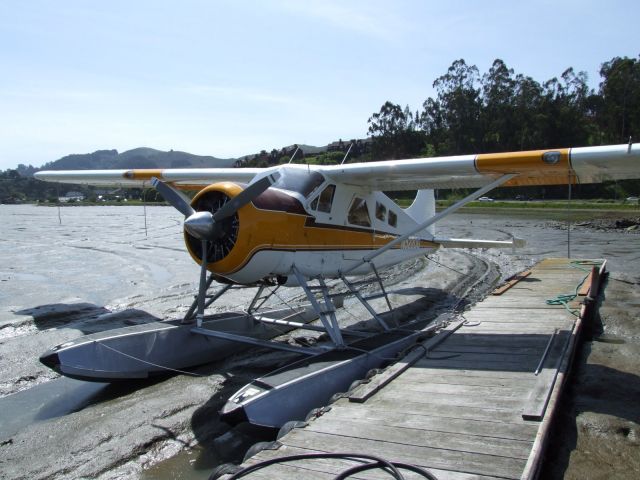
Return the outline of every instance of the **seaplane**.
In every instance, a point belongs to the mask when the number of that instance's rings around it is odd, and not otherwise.
[[[115,170],[39,171],[34,177],[44,181],[101,186],[152,187],[184,216],[184,240],[187,252],[200,267],[198,294],[184,318],[93,334],[54,347],[41,356],[41,361],[61,374],[86,380],[105,381],[146,377],[151,374],[207,363],[236,351],[238,346],[276,348],[311,357],[326,355],[356,363],[346,352],[377,352],[379,358],[407,344],[406,330],[391,324],[373,308],[353,277],[369,275],[386,297],[380,270],[443,248],[515,248],[525,244],[521,239],[500,240],[447,238],[436,235],[435,223],[499,186],[572,185],[640,177],[640,147],[632,144],[554,149],[328,165],[287,164],[266,168],[133,169]],[[382,335],[377,337],[342,328],[335,314],[345,293],[358,299],[370,314]],[[258,287],[245,312],[221,318],[205,314],[206,310],[231,288]],[[309,302],[304,310],[259,313],[265,298],[281,287],[300,287]],[[309,328],[326,332],[326,346],[299,346],[272,340],[273,336],[295,328]],[[474,192],[437,213],[434,189],[467,188]],[[231,399],[232,406],[260,396],[270,389],[265,380],[244,389]],[[417,190],[416,198],[408,208],[401,208],[384,191]],[[328,285],[329,280],[345,286],[338,296]],[[366,371],[374,355],[365,355],[360,370]],[[208,294],[214,281],[218,287],[216,293]],[[320,321],[320,325],[309,325],[311,319]],[[183,192],[196,191],[192,199]],[[292,375],[279,375],[289,380]]]

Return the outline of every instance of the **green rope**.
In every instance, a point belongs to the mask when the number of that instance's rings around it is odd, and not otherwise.
[[[603,262],[587,260],[570,261],[570,267],[579,269],[588,273],[576,286],[574,292],[569,294],[560,294],[553,298],[545,300],[547,305],[561,305],[571,314],[575,316],[579,316],[579,309],[571,309],[568,304],[578,296],[578,292],[581,287],[590,274],[591,270],[590,268],[585,268],[582,266],[601,266]]]

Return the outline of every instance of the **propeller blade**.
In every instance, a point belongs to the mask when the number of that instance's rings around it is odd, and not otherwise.
[[[169,185],[161,181],[157,177],[152,177],[151,182],[152,186],[158,191],[163,198],[186,217],[189,217],[195,213],[195,211],[191,206],[186,196],[185,196],[180,192]]]
[[[239,194],[223,205],[213,216],[213,220],[217,222],[226,218],[234,214],[238,210],[258,196],[266,190],[274,183],[276,182],[280,175],[277,171],[267,176],[250,185]]]

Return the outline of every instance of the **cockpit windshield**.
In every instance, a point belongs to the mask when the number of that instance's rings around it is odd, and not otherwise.
[[[325,179],[322,174],[305,169],[281,167],[278,171],[280,173],[280,177],[273,185],[273,187],[301,194],[305,198],[319,186],[324,183]]]

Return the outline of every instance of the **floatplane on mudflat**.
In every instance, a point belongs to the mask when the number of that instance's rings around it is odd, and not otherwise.
[[[267,168],[213,168],[205,169],[40,171],[34,176],[45,181],[140,188],[151,185],[184,216],[184,239],[188,253],[201,267],[199,287],[195,301],[183,319],[135,326],[89,335],[54,347],[41,356],[41,361],[61,374],[86,380],[107,381],[144,377],[171,369],[180,369],[216,360],[236,351],[238,346],[274,348],[305,355],[299,364],[239,390],[224,409],[228,415],[251,420],[249,405],[272,393],[289,409],[295,409],[297,397],[285,388],[296,378],[304,377],[305,388],[323,401],[317,390],[338,391],[384,359],[415,341],[419,331],[391,325],[373,307],[353,276],[370,275],[391,307],[378,271],[443,248],[509,248],[523,245],[524,241],[513,238],[506,241],[446,238],[435,235],[435,223],[498,186],[569,185],[640,177],[640,148],[631,144],[624,145],[559,149],[343,164],[330,166],[289,164]],[[377,333],[341,328],[335,314],[345,293],[357,297],[377,323]],[[205,310],[230,289],[258,287],[245,312],[213,316],[205,315]],[[301,309],[260,310],[279,287],[301,287],[309,303]],[[324,331],[328,337],[327,345],[297,346],[271,339],[295,327]],[[476,188],[473,193],[436,214],[434,190],[443,188]],[[418,190],[414,202],[404,210],[383,191]],[[337,294],[327,285],[328,280],[340,282],[344,291]],[[313,379],[321,374],[333,380],[330,386]],[[182,190],[198,191],[191,200]],[[208,293],[215,281],[219,290]],[[318,318],[320,325],[307,325]]]

